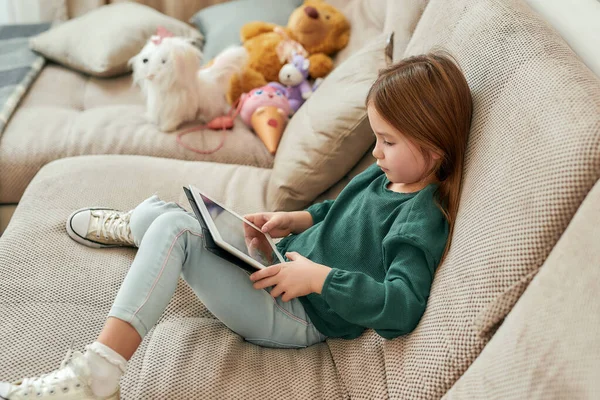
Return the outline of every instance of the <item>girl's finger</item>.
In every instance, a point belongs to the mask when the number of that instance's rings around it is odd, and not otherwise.
[[[253,284],[254,289],[264,289],[268,287],[276,285],[278,281],[277,277],[269,277],[258,281]]]
[[[261,217],[263,225],[268,222],[270,218],[269,218],[267,214],[261,214]]]
[[[284,294],[284,290],[281,286],[283,285],[277,285],[271,290],[270,295],[274,298],[279,297],[283,292]]]
[[[282,297],[282,301],[285,302],[287,302],[297,297],[295,294],[292,294],[288,292],[285,292]]]
[[[289,260],[294,261],[302,257],[299,253],[295,252],[287,252],[285,255]]]
[[[255,281],[274,275],[278,273],[281,267],[280,265],[276,265],[265,268],[264,268],[250,275],[250,280]]]
[[[258,214],[249,214],[244,216],[244,218],[256,225],[259,216],[261,216]]]

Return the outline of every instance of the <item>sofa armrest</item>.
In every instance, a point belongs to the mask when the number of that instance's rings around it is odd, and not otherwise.
[[[600,302],[596,283],[600,281],[600,247],[597,242],[600,235],[600,180],[588,194],[567,228],[537,274],[498,330],[476,360],[445,396],[449,399],[500,398],[594,398],[600,391],[598,376],[600,365]]]

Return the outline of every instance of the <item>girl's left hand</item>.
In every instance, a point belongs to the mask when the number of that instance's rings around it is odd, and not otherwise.
[[[283,294],[282,299],[285,302],[297,297],[304,296],[314,292],[321,293],[323,284],[331,268],[320,264],[315,263],[295,252],[286,253],[286,257],[292,261],[271,266],[260,270],[250,275],[251,281],[256,282],[252,285],[256,289],[263,289],[267,287],[274,286],[270,293],[273,299]]]

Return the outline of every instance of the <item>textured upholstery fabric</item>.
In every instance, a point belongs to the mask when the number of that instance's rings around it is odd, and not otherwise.
[[[600,174],[600,82],[577,58],[561,38],[519,0],[431,0],[406,51],[409,56],[442,44],[455,54],[473,91],[474,113],[466,160],[463,191],[451,252],[436,274],[426,312],[415,332],[388,342],[369,330],[356,340],[327,339],[327,343],[301,350],[270,350],[248,345],[212,317],[182,282],[165,315],[139,349],[123,382],[123,398],[357,398],[429,399],[442,397],[467,370],[452,396],[471,398],[523,397],[511,385],[534,397],[568,394],[572,383],[583,398],[597,388],[594,373],[597,369],[597,303],[588,304],[596,297],[597,271],[578,267],[581,277],[567,275],[577,264],[598,260],[592,239],[598,200],[597,188],[590,197],[593,209],[583,208],[536,278],[536,275]],[[134,250],[94,250],[75,244],[64,232],[64,219],[76,208],[98,204],[128,209],[157,190],[163,199],[186,203],[180,187],[191,182],[243,213],[271,208],[267,188],[276,169],[126,156],[91,156],[55,161],[43,168],[28,188],[5,234],[0,239],[0,308],[5,322],[0,325],[0,348],[13,364],[0,363],[0,378],[11,379],[42,372],[58,365],[72,338],[77,349],[94,339],[134,255]],[[319,171],[336,174],[315,196],[334,197],[348,180],[371,162],[367,146],[353,154],[358,162],[341,171]],[[533,283],[501,327],[496,330],[532,278]],[[569,349],[562,336],[571,334],[583,342]],[[577,308],[589,307],[590,318],[576,319]],[[554,313],[573,325],[555,328]],[[581,360],[581,368],[559,374],[557,367],[571,368]],[[494,332],[489,351],[476,360]],[[581,300],[569,297],[573,291],[583,291]],[[586,253],[570,261],[570,251]],[[511,338],[524,338],[517,347]],[[559,299],[569,299],[563,309]],[[512,348],[516,354],[502,354]],[[547,391],[535,389],[547,384]]]
[[[340,64],[375,37],[382,32],[394,32],[394,61],[401,58],[412,35],[419,19],[428,0],[327,0],[328,3],[338,8],[351,22],[352,33],[348,45],[336,54],[334,61],[336,65]]]
[[[598,283],[600,279],[600,247],[597,242],[600,235],[600,182],[597,182],[582,204],[564,233],[536,276],[497,332],[477,359],[444,398],[451,399],[568,399],[594,399],[600,397],[600,382],[598,373],[600,369],[600,299],[598,295]]]
[[[52,64],[46,66],[8,123],[0,142],[0,203],[17,203],[30,181],[43,165],[51,161],[69,156],[99,154],[124,154],[143,155],[188,160],[204,160],[214,162],[271,167],[273,158],[259,139],[239,120],[232,131],[228,131],[224,146],[213,154],[197,154],[176,143],[176,133],[164,133],[144,118],[144,101],[138,88],[131,86],[131,75],[109,79],[95,78],[76,73],[58,65]],[[184,142],[204,151],[215,147],[221,142],[222,132],[205,130],[192,133],[183,137]],[[184,127],[195,125],[191,122]]]
[[[397,340],[383,342],[386,383],[391,398],[440,398],[472,363],[525,287],[522,281],[537,271],[561,235],[583,199],[600,176],[600,82],[552,29],[523,3],[516,0],[433,0],[428,4],[405,54],[419,54],[441,44],[453,53],[464,70],[473,95],[474,111],[465,164],[464,185],[451,249],[445,262],[438,268],[425,315],[413,333]],[[341,374],[351,394],[366,384],[361,369],[355,367],[352,374]],[[345,348],[331,351],[340,370],[350,349],[357,349],[360,343],[345,343]],[[487,320],[484,330],[475,321]],[[358,365],[357,360],[349,360],[348,365]]]
[[[345,48],[339,51],[334,58],[334,64],[339,65],[354,53],[384,31],[384,26],[385,14],[388,10],[388,5],[389,1],[385,0],[330,0],[326,2],[335,7],[346,16],[351,23],[351,34],[348,43]],[[414,18],[417,20],[421,13]]]
[[[94,205],[129,209],[156,192],[164,201],[177,201],[190,210],[181,187],[191,183],[242,213],[265,210],[265,186],[271,170],[260,168],[132,156],[85,156],[58,160],[49,164],[36,176],[19,205],[7,230],[0,239],[0,344],[3,359],[12,361],[0,363],[0,379],[12,380],[42,373],[57,367],[72,341],[77,350],[94,340],[102,326],[117,291],[135,254],[135,249],[111,249],[100,251],[82,246],[68,237],[65,230],[65,219],[74,209]],[[327,345],[323,343],[301,350],[280,350],[261,348],[246,342],[213,317],[184,282],[180,281],[176,294],[161,320],[145,339],[140,350],[136,353],[122,382],[122,399],[173,399],[282,398],[342,398],[343,394]],[[65,186],[67,175],[70,183]]]

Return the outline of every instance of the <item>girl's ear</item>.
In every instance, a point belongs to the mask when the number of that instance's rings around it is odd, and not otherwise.
[[[431,158],[434,160],[439,160],[442,156],[438,153],[434,151],[430,151]]]

